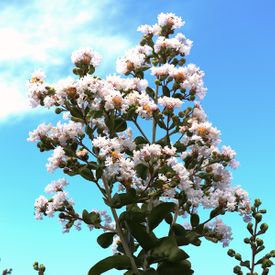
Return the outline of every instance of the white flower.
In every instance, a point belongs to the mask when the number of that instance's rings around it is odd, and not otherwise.
[[[201,68],[199,68],[193,64],[189,64],[188,66],[184,68],[186,77],[181,85],[183,88],[191,90],[192,89],[194,90],[199,99],[202,99],[205,95],[207,90],[204,86],[203,78],[205,74],[204,73],[204,72],[199,69]]]
[[[93,65],[91,66],[96,67],[100,64],[101,60],[101,56],[90,48],[83,48],[85,49],[80,49],[73,52],[71,57],[72,61],[75,65],[79,65],[83,64],[88,65]]]
[[[64,187],[68,185],[68,181],[64,178],[62,178],[60,179],[52,182],[46,186],[45,191],[47,193],[52,193],[56,192],[61,191],[65,188]]]
[[[43,101],[45,107],[49,108],[55,105],[56,101],[55,99],[49,96],[46,96]]]
[[[162,149],[160,145],[158,144],[147,144],[143,146],[143,148],[138,151],[134,151],[133,159],[135,163],[136,164],[137,164],[143,161],[149,161],[159,157],[162,155]]]
[[[149,35],[151,34],[156,35],[160,33],[161,29],[159,25],[157,24],[151,26],[151,25],[144,24],[146,25],[142,25],[137,28],[137,32],[138,31],[144,34],[145,35]]]
[[[235,169],[239,166],[239,162],[234,159],[236,155],[236,152],[229,146],[223,146],[221,152],[221,154],[229,158],[230,162],[229,160],[229,165],[234,169]]]
[[[40,105],[43,98],[43,95],[47,92],[46,87],[48,86],[44,83],[43,79],[44,79],[42,75],[37,73],[34,73],[32,79],[27,83],[28,95],[30,104],[32,108],[34,108]]]
[[[177,98],[175,98],[164,96],[165,97],[160,97],[158,101],[160,105],[164,106],[163,107],[171,110],[175,108],[176,106],[176,108],[180,108],[183,103],[184,102]]]
[[[198,123],[197,121],[194,121],[191,126],[189,130],[189,131],[194,133],[195,134],[192,138],[192,140],[196,140],[197,138],[197,137],[202,141],[203,139],[213,144],[214,145],[218,144],[220,141],[220,132],[217,128],[213,127],[211,123],[209,122]]]
[[[138,46],[134,48],[127,51],[124,57],[118,59],[116,63],[116,70],[117,72],[122,74],[126,74],[129,72],[134,71],[146,65],[145,62],[145,58],[152,53],[152,48],[146,45],[144,46]]]
[[[52,124],[48,124],[42,123],[34,131],[30,132],[29,133],[29,138],[27,140],[32,142],[40,140],[42,137],[47,136],[50,131],[51,131],[53,127]]]
[[[31,82],[38,82],[42,83],[46,77],[45,73],[40,69],[38,69],[34,71],[31,76]]]
[[[46,166],[48,171],[51,172],[52,172],[58,168],[61,163],[64,159],[65,155],[64,149],[60,146],[59,146],[54,149],[53,154],[52,156],[48,158],[48,164]]]
[[[72,77],[68,77],[68,78],[60,80],[55,86],[56,94],[57,99],[59,104],[63,104],[66,98],[69,97],[73,98],[76,96],[77,92],[76,86],[76,82]]]
[[[216,237],[220,238],[220,242],[222,242],[223,246],[224,247],[228,246],[231,240],[233,240],[232,235],[232,231],[230,226],[225,225],[221,219],[216,218],[216,220],[211,223],[208,223],[204,226],[212,230],[219,236]]]
[[[44,214],[43,214],[46,209],[48,203],[48,199],[47,198],[43,196],[39,196],[39,198],[37,198],[34,205],[35,211],[35,217],[36,219],[41,220],[42,219]]]
[[[182,33],[178,34],[173,38],[166,38],[163,36],[159,36],[154,45],[154,49],[156,53],[158,53],[163,50],[164,51],[168,50],[172,50],[179,54],[184,55],[189,55],[192,45],[193,42],[185,37]]]
[[[172,30],[177,29],[183,26],[185,23],[186,22],[182,21],[182,18],[177,16],[173,13],[162,13],[158,15],[158,25],[162,27],[167,26],[169,26]]]
[[[166,76],[171,75],[175,68],[175,66],[171,64],[165,64],[159,67],[152,67],[151,70],[151,74],[155,76]]]

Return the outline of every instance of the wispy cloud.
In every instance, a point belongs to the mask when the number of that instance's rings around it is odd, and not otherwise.
[[[29,111],[26,94],[25,83],[33,69],[38,67],[44,69],[49,77],[54,79],[56,72],[59,78],[63,72],[68,72],[69,61],[71,51],[80,47],[85,47],[90,46],[99,51],[104,57],[102,68],[107,71],[114,60],[114,56],[120,56],[131,43],[125,37],[114,31],[116,19],[119,20],[119,5],[110,0],[80,0],[76,1],[64,0],[55,1],[51,0],[45,1],[34,1],[19,2],[12,4],[6,0],[7,4],[3,4],[0,13],[0,35],[1,39],[0,48],[0,121],[13,114],[21,114]],[[108,17],[105,16],[108,9]]]

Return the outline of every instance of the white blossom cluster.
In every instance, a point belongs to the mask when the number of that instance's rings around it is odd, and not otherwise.
[[[67,226],[70,222],[69,218],[72,218],[72,223],[76,230],[81,230],[82,220],[78,214],[73,210],[74,201],[68,197],[68,193],[63,190],[68,185],[68,181],[62,177],[61,179],[52,182],[45,187],[45,192],[49,194],[53,194],[53,196],[49,199],[42,195],[37,198],[34,205],[35,211],[35,215],[36,219],[41,220],[43,219],[43,216],[54,217],[54,213],[62,213],[63,215],[59,217],[61,224],[63,224],[63,232],[66,233],[70,231],[71,226]],[[108,213],[104,210],[93,210],[93,212],[99,215],[100,227],[106,231],[114,230],[114,225],[112,219]],[[91,224],[88,226],[91,231],[95,226]]]
[[[158,107],[145,91],[145,90],[149,83],[145,80],[133,79],[124,79],[118,76],[109,76],[105,81],[88,75],[78,80],[71,79],[70,77],[61,81],[51,87],[51,94],[49,94],[45,84],[29,83],[29,95],[31,99],[32,106],[36,107],[42,103],[47,108],[57,105],[65,107],[72,100],[76,100],[78,108],[83,108],[87,107],[91,110],[99,110],[103,108],[107,110],[118,110],[124,113],[126,113],[130,107],[134,107],[136,109],[136,113],[140,115],[144,118],[151,118],[153,112],[158,109]],[[44,86],[37,93],[37,86]]]
[[[74,202],[73,201],[73,200],[68,198],[68,193],[64,191],[64,187],[68,185],[68,182],[63,178],[56,181],[54,181],[45,188],[45,192],[50,194],[52,193],[54,194],[52,198],[48,200],[45,196],[41,196],[36,200],[34,205],[35,209],[35,215],[36,219],[42,219],[44,215],[49,217],[53,217],[55,212],[59,211],[63,206],[68,205],[72,206]]]
[[[171,77],[180,84],[181,88],[191,90],[195,92],[199,99],[203,99],[207,91],[207,89],[204,85],[203,79],[204,75],[204,72],[200,70],[197,66],[193,64],[189,64],[188,66],[184,67],[177,68],[172,64],[164,64],[164,65],[156,67],[152,67],[151,70],[152,75],[159,77],[168,76],[166,77]]]
[[[116,65],[116,69],[118,73],[122,74],[126,74],[134,70],[139,69],[145,66],[146,66],[146,58],[151,55],[152,51],[152,48],[148,46],[138,46],[134,48],[127,51],[124,57],[118,59]]]
[[[195,99],[201,100],[205,95],[207,90],[203,82],[204,72],[194,64],[184,65],[186,57],[190,51],[192,42],[179,32],[171,38],[175,31],[185,24],[182,19],[171,13],[165,14],[159,14],[157,25],[143,25],[138,28],[144,35],[141,44],[126,52],[125,56],[117,60],[117,72],[126,76],[112,75],[103,80],[86,71],[76,79],[70,77],[51,85],[45,84],[43,72],[39,70],[34,73],[28,85],[31,103],[33,107],[41,105],[47,108],[55,106],[57,113],[64,112],[68,123],[58,122],[56,128],[49,124],[42,124],[29,135],[29,141],[38,141],[38,147],[42,150],[53,150],[53,154],[48,160],[47,168],[50,173],[58,168],[71,175],[80,175],[87,179],[96,183],[101,191],[105,188],[101,181],[104,177],[111,188],[119,193],[133,188],[139,196],[156,196],[155,201],[170,201],[178,202],[183,193],[186,198],[185,209],[181,209],[181,213],[196,211],[201,207],[207,209],[220,209],[231,212],[238,212],[246,218],[250,210],[248,194],[238,186],[232,187],[231,168],[237,168],[236,152],[227,145],[220,148],[221,132],[211,124],[201,106]],[[47,187],[47,191],[54,192],[54,196],[50,201],[42,196],[35,203],[36,217],[41,219],[43,215],[51,216],[65,203],[72,205],[63,189],[66,184],[62,181],[54,183]],[[96,67],[99,63],[100,57],[93,50],[85,49],[74,52],[72,56],[73,63],[80,68],[85,65]],[[214,224],[208,224],[209,228],[220,236],[220,239],[226,246],[231,239],[231,231],[217,219]],[[146,134],[145,125],[151,120],[155,134],[152,139]],[[106,224],[102,226],[109,229],[111,220],[106,212],[98,212]],[[151,87],[145,78],[150,72],[155,81]],[[136,126],[135,131],[129,129]],[[114,240],[115,247],[118,239]]]
[[[101,60],[101,56],[97,53],[93,51],[93,50],[89,48],[84,48],[86,49],[82,49],[74,51],[71,58],[73,63],[77,65],[85,64],[86,65],[93,65],[91,66],[96,67],[100,64]]]
[[[79,136],[83,134],[82,127],[81,123],[76,123],[72,121],[68,121],[70,122],[62,124],[61,121],[57,123],[56,127],[52,126],[52,124],[45,124],[43,123],[39,125],[37,129],[29,133],[29,136],[28,141],[30,141],[34,142],[40,140],[45,137],[49,138],[53,140],[59,140],[57,141],[61,144],[59,145],[65,145],[68,141],[76,139]]]
[[[210,223],[205,224],[205,227],[211,230],[216,234],[214,235],[219,237],[219,241],[223,244],[223,248],[224,247],[228,246],[231,240],[233,240],[232,236],[232,232],[231,227],[230,227],[223,223],[224,222],[220,219],[216,218],[213,222],[208,222]]]
[[[174,51],[177,55],[177,53],[185,56],[189,55],[192,45],[193,42],[185,37],[182,33],[178,33],[174,38],[166,38],[162,36],[160,36],[158,37],[154,46],[154,51],[157,53],[159,53],[167,51]]]

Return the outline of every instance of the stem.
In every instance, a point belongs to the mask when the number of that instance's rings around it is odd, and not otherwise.
[[[251,244],[252,253],[251,268],[251,274],[254,274],[255,262],[256,250],[257,248],[252,246],[252,242]],[[258,223],[256,220],[255,223],[253,235],[253,244],[255,244],[255,242],[257,234],[257,229]]]
[[[133,272],[137,275],[140,274],[137,267],[132,254],[129,247],[127,242],[125,240],[124,235],[121,228],[119,224],[119,219],[116,210],[110,206],[112,214],[116,223],[116,229],[123,247],[126,255],[129,257],[131,264]],[[104,185],[106,192],[107,198],[110,202],[111,198],[111,192],[109,186],[104,177],[103,175],[102,177],[102,181]]]
[[[170,229],[176,222],[178,217],[179,211],[179,204],[177,204],[174,215],[173,220],[171,224]]]
[[[170,115],[168,115],[167,118],[166,133],[167,142],[171,143],[170,142],[169,133],[169,129]]]
[[[155,118],[153,118],[153,122],[152,137],[152,143],[155,143],[156,139],[156,135],[157,123]],[[155,104],[158,104],[158,94],[159,86],[160,85],[156,84],[156,92],[154,102],[155,100]]]

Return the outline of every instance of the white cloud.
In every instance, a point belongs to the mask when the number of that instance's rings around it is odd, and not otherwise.
[[[48,75],[51,75],[52,68],[56,69],[65,70],[64,65],[68,63],[71,51],[80,47],[85,47],[90,46],[98,50],[106,61],[103,65],[105,69],[114,61],[114,57],[120,55],[130,46],[130,42],[124,37],[117,33],[113,33],[113,25],[116,18],[119,19],[119,5],[111,0],[81,0],[75,1],[65,0],[53,1],[55,0],[41,1],[32,0],[25,3],[15,5],[7,4],[0,12],[0,39],[1,37],[0,50],[0,120],[12,114],[25,112],[29,110],[26,98],[26,91],[25,86],[26,80],[33,69],[39,67],[44,69]],[[112,5],[112,12],[108,13],[110,17],[106,19],[105,11]]]
[[[0,106],[0,120],[5,118],[9,114],[15,114],[26,111],[29,109],[28,105],[25,98],[23,94],[18,91],[18,85],[12,84],[7,84],[0,79],[0,91],[1,95]]]

